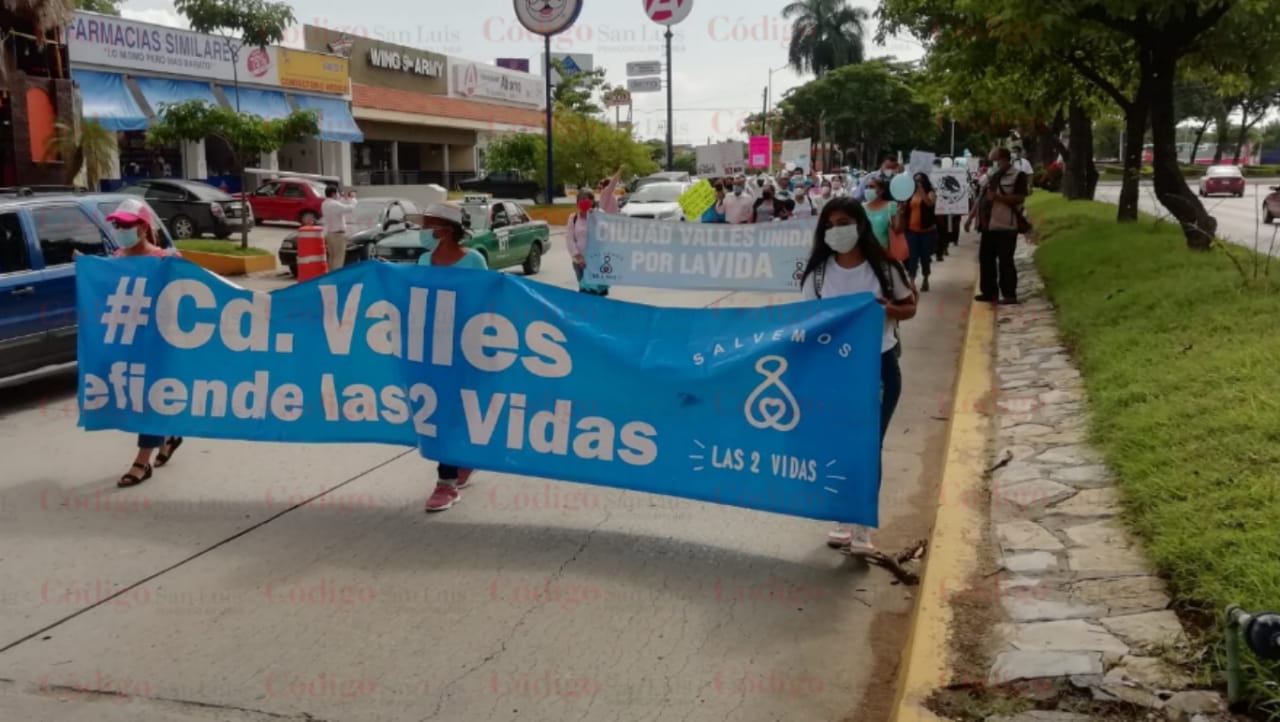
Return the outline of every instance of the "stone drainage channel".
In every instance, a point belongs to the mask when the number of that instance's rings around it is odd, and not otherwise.
[[[1113,477],[1086,440],[1086,412],[1082,380],[1057,336],[1054,312],[1032,260],[1034,248],[1023,243],[1017,258],[1023,306],[1000,308],[997,320],[997,439],[991,487],[991,516],[1002,575],[999,596],[1008,621],[997,626],[995,656],[987,680],[992,687],[1030,681],[1059,681],[1088,692],[1098,702],[1124,702],[1162,714],[1173,722],[1202,722],[1220,718],[1225,707],[1218,693],[1191,689],[1192,681],[1176,666],[1165,661],[1167,654],[1188,642],[1160,579],[1153,576],[1142,551],[1124,528]],[[1009,722],[1082,722],[1090,717],[1077,713],[1036,711],[999,719]]]

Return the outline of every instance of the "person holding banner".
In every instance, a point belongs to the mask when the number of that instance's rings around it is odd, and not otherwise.
[[[463,212],[460,207],[448,204],[431,204],[423,212],[423,228],[419,234],[419,242],[426,250],[418,259],[418,265],[445,266],[482,270],[487,270],[488,266],[484,256],[474,249],[461,247],[461,242],[464,237]],[[425,507],[426,512],[437,512],[447,510],[460,499],[459,490],[468,485],[473,471],[441,462],[437,464],[438,481],[435,489],[426,502]]]
[[[586,265],[585,257],[587,249],[589,217],[596,207],[594,193],[588,189],[583,189],[578,193],[577,212],[570,217],[566,227],[566,241],[579,287],[579,292],[601,296],[607,296],[610,288],[605,285],[596,285],[583,282]]]
[[[880,441],[882,445],[902,390],[902,378],[898,359],[901,347],[897,334],[897,322],[913,318],[916,312],[915,294],[903,266],[889,257],[884,247],[875,236],[870,220],[863,206],[850,198],[838,198],[827,203],[818,219],[812,249],[802,275],[801,291],[804,301],[871,292],[885,309],[886,319],[881,340],[881,371]],[[828,545],[866,550],[874,549],[869,528],[861,525],[851,525],[828,534]],[[834,376],[832,382],[840,383],[839,376]]]
[[[155,220],[146,204],[128,197],[105,220],[113,226],[119,247],[113,255],[118,258],[156,257],[167,258],[179,255],[176,249],[166,250],[160,246],[154,229]],[[155,458],[155,467],[164,466],[183,443],[183,438],[149,434],[139,434],[137,438],[137,452],[130,468],[117,482],[117,486],[122,488],[134,486],[148,480],[153,475],[152,454],[159,450]]]

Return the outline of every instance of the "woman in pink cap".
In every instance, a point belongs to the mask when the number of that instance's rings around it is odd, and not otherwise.
[[[170,251],[160,247],[155,228],[154,216],[146,204],[136,199],[130,198],[123,201],[106,219],[115,228],[115,237],[119,248],[114,252],[113,257],[140,257],[151,256],[164,258],[177,254],[176,249]],[[136,485],[150,478],[153,472],[152,455],[159,448],[154,465],[158,467],[167,463],[183,441],[182,437],[166,437],[159,435],[139,434],[137,444],[138,450],[130,469],[117,482],[117,487],[128,487]]]

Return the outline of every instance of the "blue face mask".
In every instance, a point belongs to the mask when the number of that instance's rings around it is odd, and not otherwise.
[[[127,249],[135,246],[139,243],[140,239],[137,228],[120,228],[115,230],[116,239],[121,248]]]
[[[419,235],[419,243],[428,253],[433,252],[438,247],[440,240],[438,235],[439,229],[426,229],[420,230]]]

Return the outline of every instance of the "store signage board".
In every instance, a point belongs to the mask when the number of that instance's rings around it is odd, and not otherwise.
[[[544,81],[541,77],[472,62],[464,62],[454,58],[452,64],[451,90],[453,95],[465,98],[496,100],[533,107],[542,107],[544,103]]]
[[[526,29],[535,34],[551,36],[564,31],[575,22],[582,9],[583,0],[514,0],[513,5],[518,20]]]
[[[216,81],[232,81],[238,78],[241,82],[275,86],[279,84],[275,47],[259,48],[255,47],[243,48],[235,61],[227,40],[221,37],[98,14],[76,11],[67,29],[67,46],[71,63],[173,75],[193,76]]]
[[[644,78],[629,78],[627,82],[627,90],[633,93],[658,92],[662,90],[662,79],[659,77],[646,77]]]
[[[409,74],[435,78],[443,77],[445,72],[446,64],[443,60],[436,60],[423,56],[376,47],[372,47],[369,51],[369,64],[373,67],[388,70],[401,71]]]
[[[641,61],[637,62],[628,62],[626,65],[626,76],[631,77],[654,76],[660,75],[662,71],[662,63],[659,61]]]
[[[594,55],[589,53],[557,53],[553,52],[550,56],[552,61],[559,61],[563,66],[568,77],[583,73],[594,71]],[[560,84],[564,79],[554,65],[551,69],[552,84]],[[545,67],[546,60],[545,56],[540,55],[539,62],[539,67]]]

